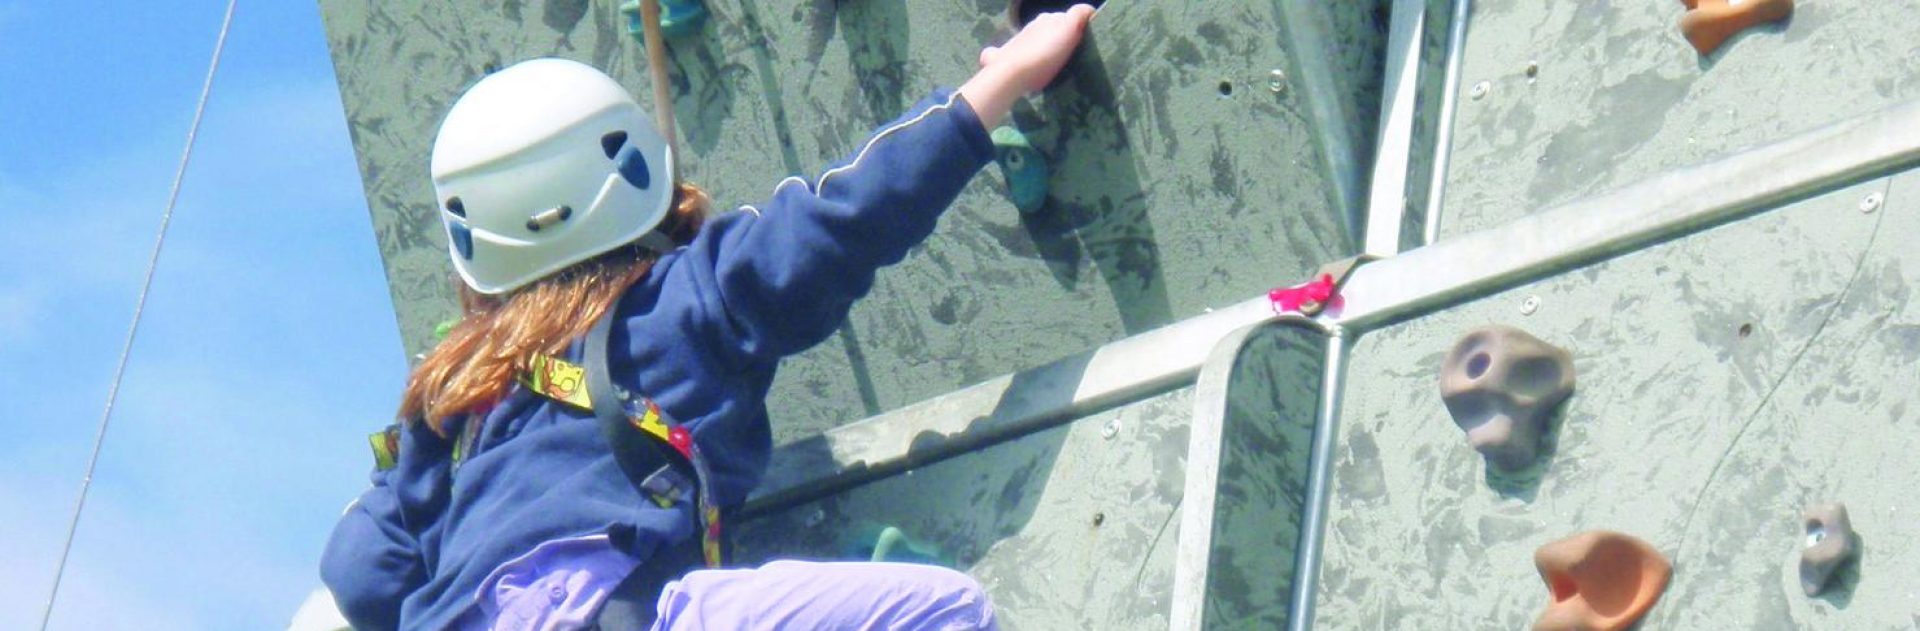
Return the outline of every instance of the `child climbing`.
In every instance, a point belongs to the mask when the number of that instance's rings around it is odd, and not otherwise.
[[[347,618],[359,629],[633,629],[994,628],[992,609],[976,582],[950,569],[902,564],[775,562],[753,569],[686,569],[722,559],[720,516],[743,502],[764,474],[772,445],[766,396],[779,360],[825,340],[872,285],[876,269],[899,261],[932,231],[940,214],[994,154],[988,133],[1006,117],[1014,101],[1050,82],[1078,44],[1094,9],[1081,5],[1034,20],[1003,46],[982,50],[979,70],[956,90],[936,92],[867,140],[855,155],[811,181],[792,177],[776,185],[770,203],[706,218],[708,198],[699,188],[675,181],[672,151],[627,92],[603,73],[575,62],[549,59],[526,61],[481,79],[450,109],[435,141],[430,169],[454,267],[461,279],[465,316],[410,374],[395,427],[373,440],[380,461],[369,489],[342,515],[323,556],[321,574]]]

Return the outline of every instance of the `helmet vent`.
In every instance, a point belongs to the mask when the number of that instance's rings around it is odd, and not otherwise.
[[[448,227],[450,239],[459,255],[467,260],[473,260],[473,248],[471,232],[467,227],[456,223],[449,223]]]
[[[637,188],[644,190],[649,189],[651,182],[650,173],[646,158],[640,150],[631,146],[622,151],[617,160],[617,169],[624,179]]]
[[[450,213],[456,216],[464,218],[467,216],[462,202],[459,197],[451,197],[445,203],[445,209]]]
[[[623,131],[615,131],[604,135],[601,139],[601,143],[603,150],[607,158],[611,159],[615,158],[621,148],[625,145],[629,135]]]

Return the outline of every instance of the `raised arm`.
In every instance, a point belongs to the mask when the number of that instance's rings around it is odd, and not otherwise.
[[[779,183],[769,203],[714,220],[683,256],[710,305],[723,337],[748,358],[765,361],[796,353],[822,341],[843,323],[852,303],[870,290],[877,269],[897,262],[932,232],[940,215],[978,171],[994,157],[988,130],[1003,121],[1015,100],[1050,83],[1076,47],[1094,10],[1081,4],[1071,10],[1038,18],[1003,46],[982,51],[980,71],[954,92],[937,92],[898,119],[876,131],[854,155],[810,181],[793,177]]]

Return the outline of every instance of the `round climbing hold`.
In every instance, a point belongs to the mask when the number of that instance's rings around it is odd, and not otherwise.
[[[668,37],[682,36],[696,31],[708,14],[701,0],[627,0],[621,4],[619,9],[627,18],[627,32],[637,41],[643,41],[644,31],[640,1],[659,1],[661,33]]]
[[[995,147],[996,161],[1006,181],[1011,199],[1018,210],[1023,213],[1033,213],[1043,208],[1048,197],[1050,173],[1045,159],[1021,131],[1009,124],[994,129],[990,136]]]

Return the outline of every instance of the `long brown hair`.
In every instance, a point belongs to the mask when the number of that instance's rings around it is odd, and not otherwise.
[[[581,336],[635,283],[647,275],[657,256],[632,243],[569,267],[499,297],[480,294],[457,282],[464,315],[445,337],[411,372],[397,416],[407,422],[425,420],[435,432],[444,435],[446,418],[482,412],[504,397],[521,370],[538,354],[560,355],[572,340]],[[678,183],[673,206],[661,229],[678,244],[688,244],[703,224],[711,203],[707,193],[691,183]]]

